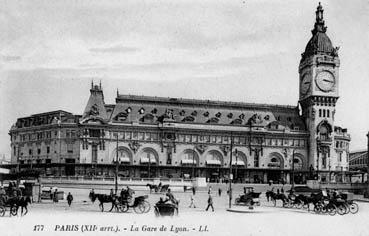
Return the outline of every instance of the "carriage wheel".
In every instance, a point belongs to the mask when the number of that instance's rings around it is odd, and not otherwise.
[[[349,206],[349,210],[352,214],[356,214],[357,213],[359,209],[358,204],[353,202],[353,204],[352,202]]]
[[[149,202],[145,200],[143,203],[145,205],[145,209],[144,213],[148,213],[150,211],[151,207],[150,203]]]
[[[235,200],[235,204],[238,205],[240,204],[240,198],[236,198]]]
[[[6,209],[2,206],[0,206],[0,217],[3,217],[5,215]]]
[[[9,213],[13,216],[16,216],[18,212],[18,211],[17,207],[10,208],[11,212]]]
[[[344,204],[346,210],[345,214],[351,213],[350,212],[350,205],[347,203]]]
[[[331,204],[328,206],[327,205],[327,210],[329,215],[334,216],[337,212],[337,207],[335,205]]]
[[[297,209],[301,209],[303,207],[303,203],[301,201],[297,200],[297,201],[294,205]]]
[[[337,208],[337,213],[340,215],[344,215],[346,212],[346,207],[343,205],[339,205]]]
[[[137,214],[141,214],[145,212],[145,205],[141,203],[139,204],[135,207],[134,206],[134,210]]]
[[[316,203],[314,206],[314,212],[319,213],[323,212],[322,211],[322,207],[323,208],[321,204],[320,203]]]
[[[156,217],[159,217],[160,215],[158,208],[155,206],[154,208],[154,212]]]

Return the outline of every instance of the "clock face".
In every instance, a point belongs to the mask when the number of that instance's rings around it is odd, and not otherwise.
[[[327,92],[332,90],[335,84],[335,79],[332,73],[331,73],[327,71],[323,71],[317,74],[315,81],[316,79],[316,83],[318,87],[318,88],[324,92]]]
[[[305,74],[304,76],[303,74],[303,77],[301,81],[301,91],[302,95],[303,95],[307,94],[310,89],[311,83],[310,77],[309,74]]]

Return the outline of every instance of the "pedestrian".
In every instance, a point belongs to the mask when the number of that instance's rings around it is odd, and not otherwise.
[[[219,197],[221,197],[222,191],[221,187],[220,189],[219,187],[218,192]]]
[[[73,197],[71,193],[69,192],[67,196],[67,200],[69,207],[71,206],[73,199]]]
[[[191,195],[190,199],[190,203],[189,208],[194,207],[192,208],[196,208],[195,203],[194,195]]]
[[[197,194],[196,193],[196,187],[194,186],[193,185],[192,190],[193,195]]]
[[[208,201],[208,205],[206,209],[207,212],[209,208],[210,207],[211,207],[213,212],[214,212],[213,201],[211,194],[209,194]]]
[[[213,187],[209,186],[208,193],[210,196],[212,189],[212,188]]]
[[[58,202],[57,189],[55,189],[53,195],[53,202],[54,204]]]

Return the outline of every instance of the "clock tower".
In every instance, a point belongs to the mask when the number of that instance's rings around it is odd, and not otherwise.
[[[299,95],[299,102],[301,106],[303,119],[310,134],[309,143],[309,166],[318,176],[320,181],[329,178],[325,173],[331,172],[331,167],[335,162],[334,158],[335,152],[333,152],[334,124],[335,106],[339,96],[338,92],[339,78],[339,69],[340,63],[338,55],[338,47],[334,48],[331,41],[326,33],[327,29],[323,16],[323,8],[319,2],[316,12],[316,20],[311,38],[307,44],[299,65],[299,80],[300,84]]]

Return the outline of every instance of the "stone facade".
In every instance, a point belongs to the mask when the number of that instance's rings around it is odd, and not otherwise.
[[[333,47],[325,31],[322,8],[319,4],[317,11],[317,21],[314,26],[313,35],[304,52],[299,66],[300,80],[300,95],[299,103],[301,107],[247,103],[125,95],[117,94],[115,104],[105,104],[102,86],[92,83],[89,98],[82,116],[60,111],[38,114],[18,119],[16,124],[10,130],[12,154],[12,163],[37,167],[49,174],[86,175],[114,175],[117,159],[119,175],[136,178],[158,177],[175,178],[205,177],[211,181],[229,180],[231,168],[235,180],[242,182],[289,182],[292,172],[296,183],[303,183],[309,178],[318,178],[322,181],[344,181],[343,172],[348,170],[348,162],[347,158],[350,138],[346,129],[334,126],[335,114],[335,105],[338,98],[338,72],[339,66],[338,49]]]

